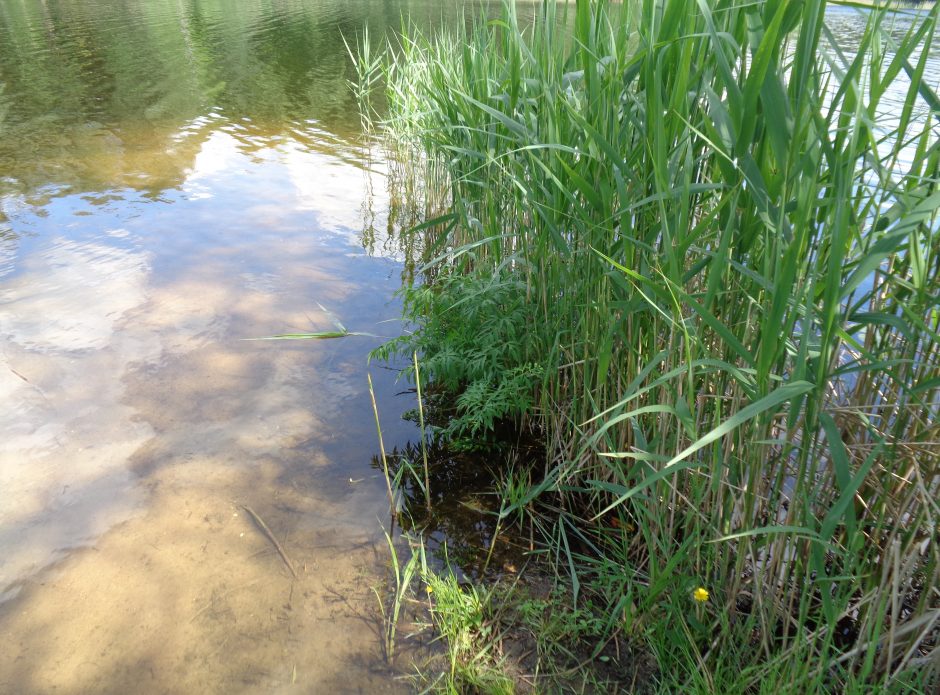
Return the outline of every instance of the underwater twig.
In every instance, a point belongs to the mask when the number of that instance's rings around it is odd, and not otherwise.
[[[214,595],[210,598],[209,602],[205,605],[191,617],[189,622],[193,622],[200,616],[213,607],[218,602],[228,597],[237,592],[250,588],[259,583],[260,580],[254,580],[244,585],[235,587],[219,596]]]
[[[299,577],[298,576],[291,561],[283,548],[272,532],[258,514],[245,504],[241,506],[251,517],[260,530],[262,530],[274,547],[295,579]]]

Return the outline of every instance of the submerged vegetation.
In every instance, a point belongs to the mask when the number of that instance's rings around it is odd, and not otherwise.
[[[659,664],[660,687],[667,692],[867,692],[874,688],[910,693],[937,683],[940,621],[940,507],[940,101],[924,77],[939,9],[904,16],[872,10],[855,52],[847,53],[831,39],[823,0],[644,0],[619,4],[579,1],[567,17],[563,5],[547,2],[534,26],[521,27],[510,3],[502,19],[403,40],[385,61],[388,112],[382,129],[399,156],[394,182],[418,216],[425,280],[404,289],[405,312],[417,330],[380,350],[380,356],[419,354],[429,393],[448,394],[452,416],[442,433],[453,439],[480,437],[507,422],[545,441],[546,460],[527,474],[532,483],[501,511],[507,521],[523,515],[538,532],[545,559],[565,578],[570,611],[585,611],[596,657],[612,639],[647,648]],[[903,108],[893,113],[882,102],[888,87],[907,84]]]

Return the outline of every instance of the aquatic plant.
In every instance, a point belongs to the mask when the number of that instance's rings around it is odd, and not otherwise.
[[[533,27],[522,28],[510,3],[502,19],[424,37],[414,33],[387,59],[387,133],[405,159],[396,171],[401,189],[444,188],[426,196],[447,205],[413,232],[423,239],[426,283],[405,289],[406,312],[419,329],[385,351],[420,352],[426,378],[455,392],[458,432],[480,432],[507,418],[542,433],[550,447],[545,470],[519,507],[548,492],[564,502],[537,520],[573,590],[606,596],[614,616],[636,601],[633,627],[664,663],[687,660],[696,668],[669,671],[679,688],[703,684],[756,689],[768,674],[802,691],[890,686],[905,678],[935,679],[940,604],[936,498],[940,485],[940,101],[925,78],[939,10],[902,14],[872,11],[854,52],[839,47],[827,26],[825,1],[642,0],[623,4],[579,1],[569,17],[547,2]],[[699,619],[688,612],[687,581],[711,587]],[[887,92],[904,89],[901,107],[885,105]]]

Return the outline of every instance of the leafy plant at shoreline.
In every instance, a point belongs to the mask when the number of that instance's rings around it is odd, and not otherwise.
[[[532,362],[526,335],[534,308],[527,304],[524,286],[514,280],[501,281],[496,278],[468,278],[454,275],[445,277],[435,284],[414,287],[406,295],[407,321],[421,326],[421,330],[389,341],[373,353],[373,357],[388,360],[394,355],[421,354],[422,369],[433,376],[435,386],[449,393],[457,393],[453,414],[443,433],[447,438],[475,437],[491,431],[499,420],[509,419],[521,423],[523,415],[533,410],[536,388],[541,382],[543,370],[540,364]]]
[[[440,187],[446,191],[421,196],[450,203],[446,214],[420,227],[429,256],[428,283],[406,289],[406,314],[418,331],[384,351],[417,350],[434,386],[455,391],[459,407],[450,434],[475,433],[505,416],[544,432],[550,453],[542,478],[518,505],[551,491],[560,502],[555,514],[538,518],[551,554],[578,594],[606,597],[610,616],[630,611],[633,636],[647,640],[681,687],[714,686],[732,673],[741,690],[758,690],[768,676],[801,692],[892,687],[938,677],[940,430],[940,100],[924,79],[940,9],[905,16],[872,10],[854,53],[839,48],[826,25],[824,1],[645,0],[622,4],[579,1],[571,18],[558,18],[555,3],[546,3],[535,27],[523,31],[510,4],[502,20],[428,37],[412,36],[386,65],[389,138],[416,147],[396,172],[403,190]],[[886,116],[884,96],[899,84],[907,85],[901,112]],[[710,586],[711,600],[690,612],[694,585]]]

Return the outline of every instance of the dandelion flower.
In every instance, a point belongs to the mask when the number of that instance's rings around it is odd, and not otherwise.
[[[426,588],[427,593],[429,594],[433,593],[434,590],[432,586],[428,585]]]
[[[700,602],[704,602],[708,601],[709,597],[709,592],[703,587],[698,587],[693,593],[693,597],[696,601]]]

